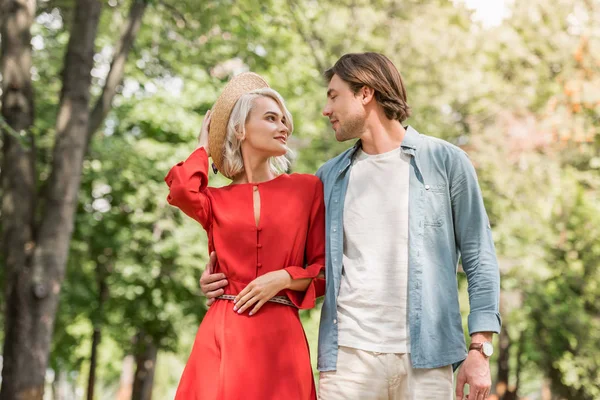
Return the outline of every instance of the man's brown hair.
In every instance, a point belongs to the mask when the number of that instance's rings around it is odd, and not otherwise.
[[[363,86],[368,86],[374,90],[376,100],[382,107],[388,118],[402,122],[410,116],[411,112],[407,99],[405,88],[401,75],[393,63],[384,55],[372,52],[352,53],[344,55],[330,68],[323,73],[328,83],[336,74],[348,84],[354,93],[358,93]]]

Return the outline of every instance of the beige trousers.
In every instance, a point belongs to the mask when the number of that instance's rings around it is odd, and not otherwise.
[[[326,400],[433,400],[453,400],[453,373],[451,365],[434,369],[413,369],[411,365],[410,354],[384,353],[378,353],[340,346],[338,350],[337,371],[320,372],[319,389],[319,400]]]

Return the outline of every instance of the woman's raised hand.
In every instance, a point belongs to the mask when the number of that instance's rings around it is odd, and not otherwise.
[[[208,139],[208,135],[210,124],[212,114],[210,109],[208,110],[204,118],[199,136],[198,137],[198,148],[203,147],[207,153],[208,156],[210,156],[209,144]]]

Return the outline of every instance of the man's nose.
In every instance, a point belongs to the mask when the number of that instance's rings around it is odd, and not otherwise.
[[[331,110],[329,106],[328,105],[326,106],[325,107],[322,112],[323,116],[328,117],[330,114],[331,116]]]

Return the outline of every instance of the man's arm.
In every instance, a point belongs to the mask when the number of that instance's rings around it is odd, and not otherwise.
[[[461,151],[455,158],[450,177],[450,192],[456,241],[461,255],[462,265],[467,277],[470,308],[468,320],[469,335],[479,332],[489,332],[500,333],[501,321],[499,310],[500,274],[489,222],[475,171],[466,153]]]
[[[463,269],[467,275],[470,310],[468,325],[472,343],[492,342],[493,333],[499,333],[501,326],[499,307],[500,278],[498,265],[489,222],[478,183],[476,173],[466,153],[461,151],[455,158],[450,173],[450,192],[456,241],[461,254]],[[458,399],[463,399],[465,383],[470,387],[469,400],[483,400],[489,395],[491,387],[491,378],[489,360],[481,351],[471,350],[460,369],[457,379],[456,395]]]
[[[228,284],[225,274],[221,273],[212,274],[212,272],[216,263],[217,259],[216,253],[214,251],[210,254],[209,261],[206,265],[199,282],[202,293],[207,297],[207,305],[210,306],[215,300],[215,298],[224,294],[223,288]]]

